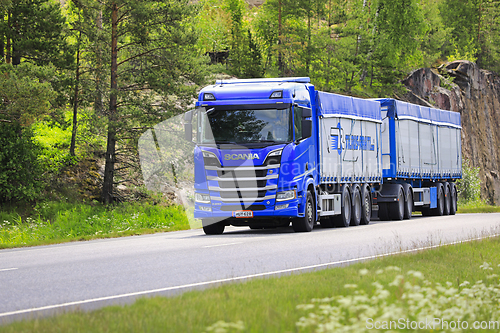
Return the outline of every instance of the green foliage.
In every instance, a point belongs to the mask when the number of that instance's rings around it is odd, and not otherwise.
[[[49,66],[41,67],[25,63],[17,66],[6,64],[0,66],[0,95],[3,102],[0,107],[0,145],[2,149],[0,153],[0,202],[26,200],[32,200],[38,197],[43,186],[43,178],[44,169],[39,157],[41,153],[41,147],[34,139],[34,135],[31,125],[38,119],[50,111],[50,103],[55,95],[51,85],[46,80],[53,76],[53,68]]]
[[[50,103],[56,95],[48,81],[54,76],[54,69],[50,66],[46,66],[40,67],[26,63],[14,67],[9,64],[0,65],[0,96],[2,101],[0,105],[0,121],[13,123],[28,126],[34,122],[40,116],[46,114],[50,111]]]
[[[341,328],[343,332],[369,332],[374,328],[386,330],[409,330],[420,328],[435,330],[442,332],[454,332],[457,328],[457,323],[466,323],[470,329],[475,321],[488,323],[492,318],[497,318],[500,314],[497,305],[500,300],[499,268],[491,263],[484,262],[480,267],[484,272],[484,279],[479,280],[472,284],[467,280],[460,283],[448,282],[444,285],[430,281],[420,271],[410,270],[402,273],[399,267],[391,266],[372,272],[367,269],[359,270],[359,275],[385,275],[394,276],[394,280],[390,282],[372,282],[373,288],[368,292],[354,284],[347,284],[343,287],[352,291],[345,295],[333,295],[329,297],[312,299],[310,303],[296,306],[306,313],[297,323],[298,330],[308,332],[313,328],[321,332],[336,332]],[[498,329],[500,322],[486,327],[492,329]],[[460,325],[460,329],[466,325]]]
[[[481,182],[479,176],[480,167],[472,167],[470,160],[464,159],[462,165],[462,179],[457,181],[457,186],[458,196],[460,204],[463,204],[479,202],[481,200],[480,196],[481,192]]]
[[[98,204],[75,204],[65,201],[58,202],[41,202],[37,204],[32,215],[23,218],[15,213],[0,212],[0,248],[26,246],[71,241],[77,239],[87,239],[107,237],[114,237],[156,231],[165,231],[189,229],[189,223],[182,206],[170,206],[163,204],[155,205],[147,203],[124,203],[109,207]]]
[[[477,60],[477,56],[478,52],[477,48],[475,48],[473,44],[474,44],[473,40],[471,38],[467,44],[463,44],[460,48],[455,41],[453,44],[453,49],[454,49],[453,53],[448,56],[448,61],[463,60],[467,60],[472,62],[476,62]]]
[[[231,29],[231,16],[218,0],[203,0],[199,2],[201,8],[194,23],[199,33],[199,37],[197,41],[197,48],[200,53],[204,54],[207,52],[218,52],[228,50],[229,46],[229,36]]]
[[[0,53],[6,56],[6,61],[17,65],[21,63],[21,60],[27,60],[39,65],[44,65],[51,63],[60,68],[66,68],[72,64],[73,60],[73,52],[68,46],[65,40],[65,18],[62,14],[60,3],[50,0],[18,0],[10,1],[9,5],[2,8],[3,15],[6,19],[0,21],[0,32],[2,36],[2,41],[7,40],[0,47]]]
[[[0,122],[0,153],[0,203],[11,201],[28,201],[38,198],[43,187],[43,180],[41,176],[43,170],[38,159],[40,152],[40,147],[34,142],[32,132],[30,128],[23,128],[20,124]]]

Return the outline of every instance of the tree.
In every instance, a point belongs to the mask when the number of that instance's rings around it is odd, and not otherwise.
[[[102,12],[102,30],[97,31],[96,36],[104,36],[111,58],[100,58],[108,62],[106,70],[110,78],[109,85],[102,96],[108,96],[108,106],[105,114],[107,121],[107,142],[102,197],[103,202],[110,203],[117,199],[114,187],[118,181],[114,176],[130,167],[136,154],[130,154],[130,149],[134,149],[138,137],[145,129],[167,117],[180,112],[194,95],[196,86],[204,77],[204,72],[200,66],[204,59],[197,56],[194,47],[196,43],[196,36],[191,19],[197,7],[188,4],[189,0],[179,0],[115,1],[109,0],[98,2],[79,0],[81,8],[98,18]],[[94,57],[100,56],[98,48],[94,52]]]
[[[60,4],[49,0],[12,0],[8,2],[4,1],[4,5],[0,7],[3,13],[3,18],[0,22],[0,30],[2,37],[0,47],[0,55],[5,57],[5,62],[17,65],[21,62],[22,58],[39,65],[43,65],[51,62],[59,68],[64,68],[69,66],[72,62],[73,53],[68,48],[65,38],[65,19],[62,14]]]
[[[52,86],[47,82],[54,74],[53,68],[41,67],[26,63],[15,66],[4,64],[0,66],[0,128],[0,179],[0,202],[15,200],[31,200],[38,197],[43,186],[42,176],[43,170],[38,158],[41,149],[34,141],[31,126],[36,120],[50,111],[50,103],[55,96]]]
[[[228,50],[229,46],[229,35],[231,31],[231,16],[220,1],[216,0],[201,0],[200,5],[201,9],[194,24],[200,32],[197,44],[202,53],[211,52],[219,52]]]

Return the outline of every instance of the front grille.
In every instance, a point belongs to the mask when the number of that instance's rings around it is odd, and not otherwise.
[[[235,179],[247,177],[251,175],[255,175],[255,177],[265,177],[267,173],[267,170],[250,170],[252,171],[244,170],[233,170],[231,171],[219,170],[217,171],[218,177],[228,179]],[[275,167],[277,166],[272,166]],[[225,168],[220,168],[223,169]]]
[[[272,164],[270,165],[231,167],[225,167],[205,165],[206,171],[211,170],[212,176],[207,177],[211,185],[209,187],[211,199],[233,204],[239,203],[248,205],[259,201],[275,199],[276,195],[277,183],[279,164]],[[212,172],[216,171],[217,176]],[[240,207],[241,210],[241,205],[235,205]]]
[[[266,209],[266,206],[264,205],[255,204],[246,207],[241,205],[227,205],[221,206],[221,211],[229,211],[244,210],[261,211]]]
[[[244,188],[265,187],[267,182],[267,180],[240,180],[238,181],[219,181],[219,186],[221,189],[225,189]]]

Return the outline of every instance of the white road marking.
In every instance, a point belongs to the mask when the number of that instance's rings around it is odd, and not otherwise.
[[[7,268],[3,269],[0,269],[0,272],[9,271],[16,270],[19,268]]]
[[[189,284],[130,293],[71,302],[15,311],[0,313],[0,318],[15,315],[26,314],[32,312],[56,309],[65,307],[81,305],[96,302],[113,300],[127,297],[131,297],[157,293],[184,289],[204,286],[215,285],[223,283],[234,282],[253,278],[257,278],[271,276],[278,276],[287,273],[293,273],[303,271],[308,271],[319,268],[323,268],[361,261],[365,261],[388,256],[399,254],[415,252],[451,245],[500,236],[500,234],[486,236],[451,242],[450,243],[428,246],[376,255],[337,261],[321,264],[312,265],[269,272],[216,280]]]
[[[203,246],[203,248],[210,248],[215,247],[226,246],[240,244],[243,242],[236,242],[234,243],[229,243],[223,244],[213,245]]]

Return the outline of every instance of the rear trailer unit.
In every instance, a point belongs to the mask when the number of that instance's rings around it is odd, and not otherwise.
[[[380,218],[384,220],[391,219],[398,219],[400,215],[408,215],[411,209],[421,211],[423,215],[454,215],[457,208],[457,190],[454,182],[462,176],[461,137],[461,122],[460,113],[411,104],[393,99],[378,99],[381,105],[382,125],[381,129],[383,184],[374,196],[374,202],[378,204]],[[400,198],[405,198],[402,204]]]

